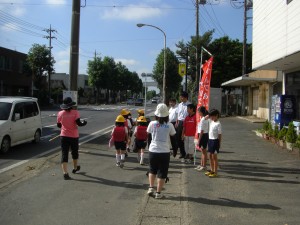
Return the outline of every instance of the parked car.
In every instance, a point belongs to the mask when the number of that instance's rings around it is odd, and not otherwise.
[[[40,109],[36,98],[26,97],[0,97],[0,151],[4,153],[9,151],[10,147],[27,142],[31,141],[35,142],[39,142],[41,137],[42,131],[42,126]]]
[[[126,102],[127,105],[134,105],[135,104],[135,100],[132,98],[128,98]]]
[[[145,99],[139,98],[141,99],[137,99],[135,102],[135,106],[143,106],[144,100]]]

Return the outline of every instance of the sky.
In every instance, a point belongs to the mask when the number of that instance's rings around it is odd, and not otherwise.
[[[167,45],[171,50],[176,51],[176,43],[181,40],[188,41],[196,32],[195,0],[86,0],[86,7],[81,7],[80,22],[80,43],[79,74],[86,74],[88,60],[92,60],[95,55],[102,57],[106,56],[113,57],[117,63],[121,61],[131,71],[135,71],[139,74],[144,73],[151,73],[157,56],[164,45],[163,33],[151,27],[137,28],[136,23],[142,23],[157,26],[165,32],[167,37]],[[54,29],[52,43],[52,53],[56,61],[55,72],[69,74],[70,43],[72,8],[72,0],[0,0],[0,46],[21,52],[27,53],[34,43],[49,45],[49,40],[44,37],[48,35],[45,30],[50,28]],[[243,40],[243,8],[237,9],[230,4],[230,0],[207,0],[207,4],[200,6],[200,35],[209,30],[215,29],[214,38],[219,38],[226,35],[233,39]],[[250,25],[248,31],[248,43],[252,40],[252,26]],[[237,6],[242,5],[240,0]],[[83,6],[85,1],[81,0]]]

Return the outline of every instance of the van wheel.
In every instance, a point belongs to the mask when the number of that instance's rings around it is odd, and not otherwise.
[[[41,134],[40,130],[37,130],[35,133],[33,143],[39,143],[41,138]]]
[[[6,136],[6,137],[3,138],[1,145],[0,151],[3,153],[5,153],[9,151],[10,147],[10,138]]]

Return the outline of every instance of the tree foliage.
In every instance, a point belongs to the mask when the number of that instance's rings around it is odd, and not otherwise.
[[[166,51],[166,100],[168,100],[172,95],[180,90],[180,86],[181,84],[182,78],[178,73],[178,67],[179,61],[174,52],[167,48]],[[158,83],[158,87],[161,91],[162,89],[163,83],[164,61],[164,48],[157,57],[156,62],[153,68],[153,79]]]
[[[116,63],[112,57],[105,56],[104,58],[96,57],[92,60],[88,60],[88,65],[87,72],[89,76],[89,84],[96,88],[98,94],[97,99],[99,98],[99,94],[101,89],[107,90],[107,94],[106,101],[108,101],[108,92],[111,91],[114,93],[120,91],[125,93],[125,97],[127,97],[127,91],[131,91],[131,93],[135,93],[137,94],[141,92],[143,85],[141,80],[136,72],[129,71],[127,67],[120,62]]]
[[[32,73],[35,86],[39,89],[43,88],[42,83],[43,85],[43,78],[42,76],[47,72],[53,73],[54,71],[54,65],[55,61],[51,54],[50,50],[46,46],[46,45],[33,44],[28,53],[27,58],[27,62],[30,69]]]
[[[211,87],[220,87],[222,83],[242,75],[242,70],[243,48],[243,44],[238,40],[233,40],[226,36],[215,40],[209,45],[209,49],[214,56],[213,69],[212,74]],[[247,73],[251,71],[251,59],[252,57],[251,46],[248,46],[247,69],[246,71]]]
[[[189,65],[188,71],[188,75],[191,75],[192,82],[195,82],[196,66],[196,48],[198,51],[200,61],[200,57],[201,47],[205,48],[212,53],[214,57],[212,74],[211,87],[220,87],[222,83],[242,75],[243,44],[238,40],[233,40],[226,36],[216,39],[212,41],[214,30],[205,33],[199,37],[198,42],[195,36],[192,36],[190,41],[186,43],[180,40],[177,44],[178,49],[176,52],[180,57],[185,58],[187,53],[187,48],[189,49],[188,53]],[[252,63],[252,45],[247,43],[247,61],[246,74],[252,71],[251,67]],[[204,52],[202,62],[205,63],[205,61],[209,59],[210,56]]]

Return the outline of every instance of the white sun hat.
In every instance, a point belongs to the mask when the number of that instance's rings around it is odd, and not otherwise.
[[[165,117],[169,116],[169,111],[167,106],[165,105],[167,104],[161,103],[159,104],[158,104],[155,112],[153,113],[158,117]]]

